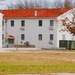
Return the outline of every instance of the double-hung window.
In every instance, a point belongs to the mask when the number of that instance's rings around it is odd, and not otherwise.
[[[21,40],[25,40],[25,34],[21,34]]]
[[[42,34],[39,34],[38,36],[38,40],[41,41],[42,41]]]
[[[11,27],[14,27],[14,20],[11,20]]]
[[[50,20],[50,26],[53,27],[54,25],[54,20]]]
[[[50,34],[50,39],[52,42],[54,38],[53,34]]]
[[[23,26],[25,26],[25,21],[23,19],[21,22],[21,26],[25,27]]]
[[[41,28],[42,24],[42,20],[39,20],[39,25]]]

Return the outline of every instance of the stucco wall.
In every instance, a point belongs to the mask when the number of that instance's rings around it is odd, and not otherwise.
[[[73,17],[72,11],[73,12],[75,12],[75,9],[72,9],[63,14],[57,17],[58,22],[57,25],[57,47],[59,47],[59,40],[63,40],[63,37],[61,36],[65,35],[65,40],[75,40],[75,35],[74,38],[72,34],[69,34],[71,33],[66,31],[64,32],[62,31],[60,32],[61,29],[64,29],[64,25],[63,27],[62,22],[61,20],[66,18],[67,17],[71,22]]]
[[[0,12],[0,48],[2,48],[2,18],[3,16]]]
[[[24,44],[24,42],[29,41],[31,45],[34,45],[38,48],[45,48],[56,47],[57,45],[57,39],[56,41],[57,36],[56,29],[57,31],[56,26],[57,28],[55,19],[46,19],[48,18],[44,19],[39,19],[41,18],[37,19],[7,19],[7,25],[6,23],[7,27],[7,35],[13,35],[15,38],[15,40],[18,36],[18,44]],[[20,27],[21,29],[21,20],[25,20],[25,30],[21,30]],[[55,42],[51,45],[50,43],[49,45],[50,38],[50,34],[54,34],[54,38],[53,42]],[[50,25],[50,20],[54,20],[54,26],[53,30],[51,30],[49,29]],[[39,41],[38,38],[38,34],[42,34],[43,39],[41,40],[43,41]],[[41,26],[43,27],[39,27],[38,22],[40,20],[42,20],[43,25]],[[25,34],[25,39],[23,42],[21,39],[21,34]],[[14,27],[11,27],[10,25],[10,21],[13,20],[14,20]]]

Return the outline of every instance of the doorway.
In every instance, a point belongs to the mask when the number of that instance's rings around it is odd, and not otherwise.
[[[9,37],[8,42],[8,47],[11,47],[9,48],[14,47],[14,39],[10,39]]]

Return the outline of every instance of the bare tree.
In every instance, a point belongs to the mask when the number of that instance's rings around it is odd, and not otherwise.
[[[52,7],[61,8],[63,8],[64,4],[61,0],[55,0],[52,5]]]
[[[75,1],[71,0],[63,0],[65,1],[61,0],[57,0],[53,2],[53,7],[62,8],[73,8],[75,4]]]
[[[75,35],[75,9],[71,9],[71,10],[61,16],[61,20],[59,16],[59,21],[57,18],[58,22],[60,21],[62,24],[63,28],[61,28],[61,31],[67,31],[71,33],[73,35]]]
[[[10,5],[7,4],[7,8],[10,9],[27,9],[40,8],[48,8],[49,6],[49,4],[47,3],[50,3],[45,0],[37,0],[39,1],[35,0],[34,1],[30,0],[32,1],[24,0],[24,2],[23,2],[19,0],[18,1],[16,4],[14,4],[10,2]]]
[[[73,0],[65,0],[64,3],[64,7],[69,8],[73,8],[73,2],[72,4]]]
[[[57,18],[57,22],[59,27],[58,26],[58,31],[61,32],[65,32],[66,34],[66,32],[70,33],[71,36],[72,34],[72,41],[74,41],[75,31],[75,8],[72,9],[61,15]],[[67,39],[67,47],[69,50],[70,46],[69,48],[70,43]],[[71,46],[74,46],[73,42],[72,44],[71,42]],[[72,47],[71,48],[72,50]]]

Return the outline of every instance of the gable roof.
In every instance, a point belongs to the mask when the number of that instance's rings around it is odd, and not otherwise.
[[[69,10],[71,9],[63,8],[64,9],[58,8],[51,8],[49,9],[31,9],[17,10],[2,10],[3,15],[4,14],[3,18],[46,18],[44,17],[49,18],[51,18],[49,17],[55,18]],[[35,16],[35,11],[37,11],[37,16]]]

